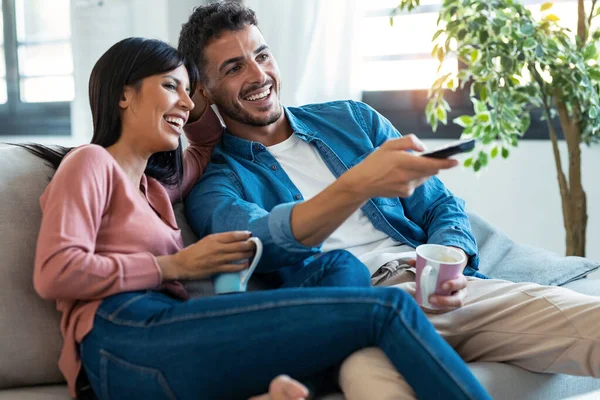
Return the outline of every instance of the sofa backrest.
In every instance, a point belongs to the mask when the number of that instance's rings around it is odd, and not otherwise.
[[[56,310],[54,302],[41,299],[34,290],[32,280],[36,242],[40,224],[41,214],[39,199],[54,172],[44,161],[21,148],[0,144],[0,389],[61,382],[63,378],[57,365],[62,343],[60,331],[60,313]],[[185,220],[182,203],[175,206],[176,217],[186,245],[193,243],[198,239]],[[212,294],[212,285],[209,281],[186,282],[186,286],[194,297]]]
[[[36,242],[41,218],[39,199],[53,172],[43,161],[23,149],[4,145],[0,150],[0,388],[16,387],[59,382],[64,381],[57,365],[62,342],[59,327],[60,314],[55,308],[54,302],[45,301],[38,297],[33,288],[32,276]]]

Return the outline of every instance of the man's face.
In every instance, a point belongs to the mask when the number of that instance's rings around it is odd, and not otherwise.
[[[251,126],[267,126],[277,121],[282,116],[282,109],[279,98],[280,94],[280,79],[278,66],[261,33],[255,25],[248,25],[240,31],[226,31],[207,45],[204,52],[207,61],[205,72],[208,81],[204,88],[209,101],[217,105],[220,113],[227,124],[228,120]]]

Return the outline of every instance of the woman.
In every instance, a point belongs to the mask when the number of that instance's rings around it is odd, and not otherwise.
[[[206,103],[194,105],[191,98],[198,74],[194,66],[172,47],[160,41],[130,38],[113,45],[97,62],[90,77],[90,100],[94,125],[93,143],[71,150],[67,156],[36,145],[28,148],[59,168],[41,198],[42,219],[36,255],[34,286],[43,298],[55,300],[63,315],[61,327],[65,342],[59,363],[73,396],[84,391],[88,380],[98,398],[154,399],[243,398],[265,390],[272,378],[283,371],[302,380],[340,362],[353,351],[369,346],[380,346],[422,399],[436,397],[443,391],[448,398],[489,398],[459,357],[436,333],[413,299],[400,290],[381,288],[294,288],[187,300],[187,293],[178,280],[208,278],[215,273],[244,269],[253,251],[249,232],[229,232],[208,236],[184,249],[170,202],[182,198],[205,168],[211,149],[221,136],[221,124]],[[304,394],[304,387],[282,377],[272,383],[272,399],[280,393]],[[180,137],[190,114],[197,119],[191,132],[202,132],[203,137],[189,136],[190,146],[182,158]]]

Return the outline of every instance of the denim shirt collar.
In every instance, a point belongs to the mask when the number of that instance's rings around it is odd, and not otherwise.
[[[253,160],[256,154],[264,150],[265,146],[261,143],[247,140],[235,136],[226,129],[222,139],[221,146],[226,153],[234,154],[248,160]],[[314,139],[315,135],[300,119],[295,116],[289,108],[283,106],[283,109],[293,131],[300,139],[306,142],[310,142]]]

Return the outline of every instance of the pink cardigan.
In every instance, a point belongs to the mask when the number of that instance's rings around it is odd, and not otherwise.
[[[134,187],[110,153],[99,145],[85,145],[75,149],[67,155],[41,197],[42,219],[37,245],[33,281],[37,293],[45,299],[56,300],[58,310],[62,312],[61,329],[64,340],[59,366],[67,381],[71,397],[75,397],[75,382],[81,366],[77,346],[92,329],[95,313],[102,299],[113,294],[137,290],[158,289],[162,283],[161,272],[155,257],[175,253],[183,247],[181,233],[177,226],[171,203],[179,199],[177,188],[166,189],[155,179],[143,176],[139,188]],[[190,144],[184,155],[183,195],[187,194],[206,168],[213,147],[220,139],[223,129],[218,116],[209,108],[200,120],[186,127],[186,135]],[[165,284],[185,296],[185,290],[176,281]]]

